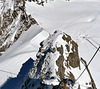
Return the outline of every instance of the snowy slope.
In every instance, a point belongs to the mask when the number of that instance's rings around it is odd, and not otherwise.
[[[25,79],[26,81],[27,76],[28,78],[28,73],[33,66],[33,61],[35,61],[31,58],[29,58],[26,62],[22,64],[22,68],[21,68],[19,73],[18,73],[17,77],[12,78],[12,77],[9,78],[0,89],[19,89],[22,84]]]

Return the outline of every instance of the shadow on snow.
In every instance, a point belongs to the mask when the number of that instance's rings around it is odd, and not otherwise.
[[[20,88],[23,83],[28,77],[28,73],[33,66],[33,64],[34,60],[30,58],[30,59],[25,62],[22,67],[18,75],[16,76],[18,77],[12,78],[10,77],[4,84],[0,89],[20,89]]]

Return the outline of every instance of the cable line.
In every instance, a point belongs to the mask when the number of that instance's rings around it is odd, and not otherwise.
[[[84,37],[89,43],[97,49],[99,48],[95,46],[88,38]],[[91,40],[93,41],[100,46],[99,44],[92,39]],[[99,51],[100,51],[100,50],[99,49]]]
[[[91,44],[97,49],[97,48],[90,40],[86,38],[87,41]]]
[[[97,49],[98,49],[89,39],[85,38],[89,43]]]
[[[79,76],[75,81],[76,82],[82,75],[90,64],[96,55],[100,48],[100,45],[94,54],[89,62],[86,66],[85,68]]]
[[[96,41],[91,38],[90,39],[98,45],[100,45],[100,44],[96,42]]]

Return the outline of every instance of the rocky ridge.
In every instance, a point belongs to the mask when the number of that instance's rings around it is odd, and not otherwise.
[[[36,56],[37,56],[37,58],[35,62],[34,60],[34,65],[32,69],[30,70],[29,75],[29,79],[28,77],[22,86],[21,89],[55,89],[96,89],[96,86],[94,82],[90,72],[87,66],[87,69],[80,79],[76,82],[77,77],[78,77],[86,66],[86,61],[81,58],[79,58],[78,51],[78,47],[77,43],[76,43],[72,40],[70,36],[60,31],[55,31],[53,35],[50,36],[45,40],[40,43],[40,47],[38,52]]]
[[[26,13],[25,6],[25,0],[1,0],[2,5],[1,5],[0,20],[0,55],[2,55],[6,49],[8,49],[16,40],[17,42],[17,40],[23,32],[28,30],[31,26],[31,25],[36,24],[37,24],[36,20]]]

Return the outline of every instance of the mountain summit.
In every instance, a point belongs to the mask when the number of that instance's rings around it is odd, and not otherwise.
[[[69,35],[68,35],[63,32],[59,31],[55,31],[54,34],[51,35],[45,40],[40,43],[40,47],[38,52],[36,56],[37,56],[37,58],[35,62],[34,60],[34,65],[32,69],[30,70],[29,74],[29,78],[27,78],[27,79],[22,86],[21,89],[55,89],[96,89],[96,87],[91,75],[89,71],[88,67],[81,77],[76,81],[76,80],[82,72],[86,66],[86,61],[81,58],[79,58],[78,51],[78,47],[77,43],[74,42]]]

